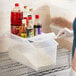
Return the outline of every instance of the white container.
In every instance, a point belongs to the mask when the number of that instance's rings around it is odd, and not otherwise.
[[[14,35],[10,36],[10,39],[12,37],[16,42],[15,43],[17,44],[9,48],[9,56],[13,59],[17,61],[30,67],[36,70],[39,70],[44,67],[49,66],[55,65],[56,63],[57,48],[58,43],[54,40],[53,35],[54,34],[41,34],[43,35],[39,35],[37,39],[37,35],[34,39],[34,37],[32,38],[28,38],[26,39],[20,38]],[[31,44],[29,41],[29,40],[33,42]],[[16,43],[17,42],[19,43]]]
[[[56,64],[56,60],[57,50],[58,43],[54,40],[49,38],[46,39],[45,37],[45,39],[36,41],[32,43],[36,48],[42,51],[45,51],[53,60],[53,64]]]

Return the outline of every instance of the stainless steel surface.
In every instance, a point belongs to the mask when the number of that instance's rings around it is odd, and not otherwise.
[[[55,74],[57,73],[57,72],[69,69],[71,65],[71,52],[63,48],[59,47],[58,46],[57,59],[57,64],[54,66],[52,66],[48,68],[38,71],[36,71],[26,66],[21,64],[18,62],[14,61],[10,59],[7,52],[5,53],[0,53],[0,76],[59,76]]]

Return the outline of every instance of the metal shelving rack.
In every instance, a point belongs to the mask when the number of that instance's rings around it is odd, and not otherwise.
[[[70,62],[72,62],[71,59],[72,59],[71,54],[72,54],[70,50],[69,52],[68,50],[61,47],[58,47],[57,58],[57,64],[54,66],[50,66],[52,67],[48,66],[50,67],[39,71],[36,71],[26,66],[14,61],[9,58],[8,53],[9,52],[1,53],[0,54],[0,76],[42,76],[47,75],[48,76],[49,73],[50,75],[51,76],[57,76],[53,74],[56,72],[62,71],[68,69],[69,69],[72,63]]]

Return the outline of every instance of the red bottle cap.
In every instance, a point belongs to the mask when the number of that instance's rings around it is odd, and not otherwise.
[[[27,18],[30,20],[33,18],[31,16]]]
[[[27,6],[24,6],[24,8],[27,8]]]
[[[24,17],[25,20],[26,18],[26,23],[28,26],[28,17]]]
[[[24,19],[28,19],[28,17],[24,17]]]
[[[15,6],[18,7],[19,5],[19,3],[15,3]]]
[[[38,19],[39,19],[39,15],[35,15],[35,18]]]

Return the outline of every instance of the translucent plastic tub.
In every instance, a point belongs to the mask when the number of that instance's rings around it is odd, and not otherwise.
[[[10,38],[14,40],[16,44],[13,46],[9,48],[9,54],[10,58],[11,58],[17,61],[30,67],[36,70],[38,70],[42,68],[50,65],[51,66],[56,64],[56,59],[57,51],[57,47],[58,43],[54,40],[55,38],[55,34],[54,33],[50,33],[48,34],[44,34],[40,35],[37,37],[29,38],[25,39],[18,37],[14,35],[9,35],[9,39]]]

